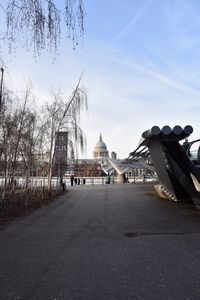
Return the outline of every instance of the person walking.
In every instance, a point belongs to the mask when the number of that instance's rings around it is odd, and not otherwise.
[[[185,153],[189,156],[190,156],[190,142],[189,144],[188,139],[185,139],[184,143],[182,144],[182,148]]]
[[[73,186],[74,180],[74,175],[72,174],[70,178],[71,186]]]

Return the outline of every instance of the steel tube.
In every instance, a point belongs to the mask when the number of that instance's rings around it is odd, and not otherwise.
[[[172,131],[170,127],[167,125],[163,127],[161,131],[163,135],[170,135]]]
[[[189,136],[193,131],[193,130],[192,126],[188,125],[186,125],[183,129],[184,133]]]
[[[144,132],[143,132],[142,136],[145,140],[146,139],[150,138],[154,136],[158,136],[159,135],[161,131],[159,127],[157,126],[153,126],[151,129]]]
[[[181,126],[177,125],[173,127],[175,128],[172,129],[172,131],[174,135],[178,135],[182,134],[183,130]]]

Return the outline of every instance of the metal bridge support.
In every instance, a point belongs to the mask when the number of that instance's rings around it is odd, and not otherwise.
[[[159,178],[161,185],[161,192],[168,194],[171,199],[178,201],[193,201],[196,205],[200,205],[200,193],[195,187],[193,177],[200,181],[200,173],[199,169],[195,166],[186,153],[183,148],[179,143],[179,141],[189,136],[193,132],[193,128],[189,125],[188,125],[183,128],[176,126],[172,129],[168,126],[165,126],[161,129],[157,126],[152,127],[150,130],[146,131],[142,134],[142,138],[140,142],[141,147],[142,146],[146,145],[149,149],[150,155]]]
[[[117,177],[117,183],[125,183],[125,174],[124,173],[122,174],[118,174]]]

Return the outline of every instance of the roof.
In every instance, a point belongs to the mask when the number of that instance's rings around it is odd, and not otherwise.
[[[102,140],[102,136],[100,133],[100,137],[99,141],[95,146],[94,151],[100,151],[98,150],[107,151],[107,146],[106,145]]]

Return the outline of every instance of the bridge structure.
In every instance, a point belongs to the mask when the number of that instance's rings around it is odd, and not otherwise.
[[[192,201],[195,205],[199,206],[200,204],[200,147],[197,149],[195,157],[190,149],[193,144],[200,141],[200,139],[190,142],[187,139],[193,131],[192,126],[188,125],[182,128],[181,126],[177,125],[172,128],[168,126],[161,128],[157,126],[154,126],[150,129],[142,133],[139,145],[130,155],[127,160],[130,161],[137,161],[143,164],[143,168],[148,170],[150,166],[155,170],[159,178],[160,184],[155,186],[157,192],[160,197],[176,201]],[[181,146],[180,141],[185,139],[185,142]]]
[[[125,174],[134,169],[141,169],[146,174],[148,173],[152,175],[156,173],[159,180],[159,184],[155,185],[156,192],[160,197],[176,201],[192,201],[196,206],[200,206],[200,145],[195,153],[190,149],[195,143],[200,142],[200,139],[188,142],[187,138],[192,134],[193,130],[192,126],[188,125],[184,127],[177,125],[172,128],[169,126],[160,127],[154,126],[150,129],[143,132],[137,148],[132,152],[130,154],[128,158],[123,160],[114,160],[107,157],[107,167],[103,169],[107,174],[111,174],[115,170],[117,174],[119,182],[124,182],[124,174]],[[181,144],[184,139],[185,143]]]
[[[154,177],[155,173],[155,169],[150,160],[147,162],[146,156],[145,158],[139,155],[133,159],[119,159],[115,160],[110,158],[106,158],[106,167],[102,166],[103,171],[107,174],[111,175],[115,172],[117,175],[117,181],[123,183],[125,180],[125,174],[129,174],[129,171],[133,171],[135,177],[135,181],[139,180],[139,179],[144,177],[148,174],[153,177]],[[140,170],[139,175],[135,176],[136,175],[134,170]]]

